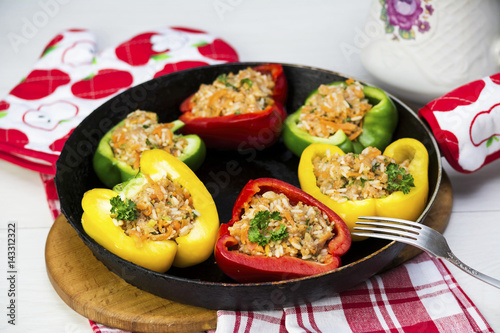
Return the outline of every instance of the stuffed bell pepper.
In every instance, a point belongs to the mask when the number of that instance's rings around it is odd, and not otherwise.
[[[343,82],[335,82],[329,85],[324,84],[310,94],[304,105],[288,117],[284,124],[283,139],[287,147],[299,157],[306,147],[312,143],[325,143],[338,146],[345,152],[351,152],[360,153],[365,147],[375,147],[382,150],[391,142],[392,136],[397,124],[398,116],[397,110],[391,99],[381,90],[377,88],[363,85],[356,81],[350,79]]]
[[[262,178],[254,180],[250,180],[242,190],[234,205],[231,222],[220,225],[214,254],[218,265],[224,273],[233,279],[242,283],[286,280],[318,274],[332,270],[340,266],[340,257],[347,252],[351,244],[351,237],[347,226],[332,210],[298,188],[280,180],[268,178]]]
[[[220,74],[212,84],[202,84],[197,92],[184,101],[180,107],[182,114],[179,119],[185,123],[182,132],[186,134],[196,134],[200,136],[208,147],[222,149],[253,148],[262,149],[275,143],[281,135],[283,123],[288,115],[283,107],[287,92],[287,84],[282,66],[277,64],[268,64],[242,70],[237,73]]]
[[[416,221],[424,209],[427,201],[428,189],[428,153],[424,145],[417,140],[409,138],[396,140],[386,148],[383,154],[376,148],[370,147],[366,148],[359,154],[350,153],[346,154],[337,146],[317,143],[308,146],[303,152],[300,160],[298,173],[300,184],[303,190],[328,206],[342,218],[353,233],[356,220],[360,216],[379,216],[397,218]],[[353,241],[363,240],[365,237],[353,236]]]
[[[155,148],[165,150],[185,163],[194,171],[203,163],[206,153],[205,143],[197,135],[179,135],[173,133],[185,125],[179,120],[170,123],[158,123],[158,118],[156,113],[138,110],[131,113],[103,136],[95,152],[93,162],[95,172],[101,181],[110,188],[117,184],[133,178],[138,172],[141,153]]]
[[[85,193],[82,202],[83,213],[82,218],[82,225],[86,233],[106,249],[124,259],[151,270],[164,273],[173,265],[177,267],[187,267],[203,262],[212,254],[219,225],[217,209],[210,194],[191,169],[172,155],[162,150],[156,149],[143,152],[140,159],[140,173],[134,178],[112,189],[92,189]]]

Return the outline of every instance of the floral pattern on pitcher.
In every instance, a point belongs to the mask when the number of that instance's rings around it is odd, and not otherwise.
[[[385,22],[385,32],[388,34],[392,34],[394,40],[398,40],[403,39],[408,40],[412,40],[416,38],[417,33],[424,33],[430,30],[429,18],[433,14],[434,10],[433,6],[430,4],[431,0],[380,0],[382,7],[380,19]]]

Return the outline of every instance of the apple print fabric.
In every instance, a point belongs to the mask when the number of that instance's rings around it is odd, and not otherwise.
[[[453,168],[464,173],[471,173],[500,157],[500,73],[470,83],[460,87],[441,97],[429,103],[419,111],[419,115],[428,122],[440,146],[442,153]]]
[[[55,163],[66,140],[74,129],[84,118],[105,101],[128,88],[146,81],[172,72],[199,66],[238,61],[238,56],[234,49],[224,41],[203,31],[177,27],[170,27],[150,31],[139,34],[115,47],[98,52],[94,34],[87,30],[77,29],[66,30],[54,37],[45,48],[32,69],[8,95],[0,99],[0,158],[30,169],[50,175],[55,174]]]

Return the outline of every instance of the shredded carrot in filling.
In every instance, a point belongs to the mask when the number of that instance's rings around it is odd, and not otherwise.
[[[220,75],[211,85],[202,84],[199,90],[193,97],[191,101],[193,105],[192,112],[196,117],[216,117],[258,112],[263,110],[268,106],[273,104],[274,100],[271,98],[275,84],[271,76],[267,74],[263,74],[250,68],[238,72],[237,74],[230,73]]]
[[[358,82],[350,79],[346,81],[347,86],[337,85],[321,85],[318,89],[318,93],[313,96],[302,108],[299,120],[297,127],[308,132],[312,136],[327,138],[335,134],[338,130],[342,130],[348,136],[350,140],[354,140],[361,134],[364,115],[370,110],[372,106],[365,97],[363,91],[363,86]]]
[[[317,207],[307,205],[301,202],[292,204],[285,194],[268,191],[260,195],[255,195],[245,207],[241,219],[233,224],[229,229],[230,234],[239,241],[239,251],[251,255],[273,257],[289,256],[324,263],[330,255],[326,246],[327,242],[334,236],[333,228],[334,224],[328,220],[328,216],[320,211]]]
[[[130,199],[135,203],[135,208],[137,211],[137,219],[132,221],[112,219],[115,225],[119,226],[140,245],[146,240],[158,241],[171,239],[188,234],[194,226],[194,222],[199,213],[194,209],[192,198],[188,190],[166,177],[156,182],[146,175],[144,175],[148,181],[139,192]]]
[[[399,164],[395,164],[395,160],[382,154],[377,148],[367,147],[358,155],[351,153],[339,156],[338,154],[330,154],[329,150],[325,156],[316,156],[313,160],[313,171],[316,177],[316,182],[322,193],[339,202],[344,202],[348,200],[359,200],[385,197],[391,193],[389,188],[392,183],[391,178],[387,172],[389,165],[396,165],[401,168],[402,175],[408,174],[409,160],[406,160]]]
[[[139,168],[139,164],[140,156],[143,151],[155,148],[164,150],[176,157],[179,157],[188,143],[185,138],[174,136],[171,130],[173,123],[158,123],[156,113],[137,110],[128,115],[123,125],[116,128],[112,133],[110,144],[115,158],[126,163],[136,170]]]

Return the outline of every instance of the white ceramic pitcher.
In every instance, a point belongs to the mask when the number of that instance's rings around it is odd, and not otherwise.
[[[364,29],[365,35],[369,37],[369,41],[361,50],[361,60],[363,65],[379,82],[381,86],[398,97],[418,103],[426,103],[466,83],[500,71],[500,2],[496,0],[373,0]]]

